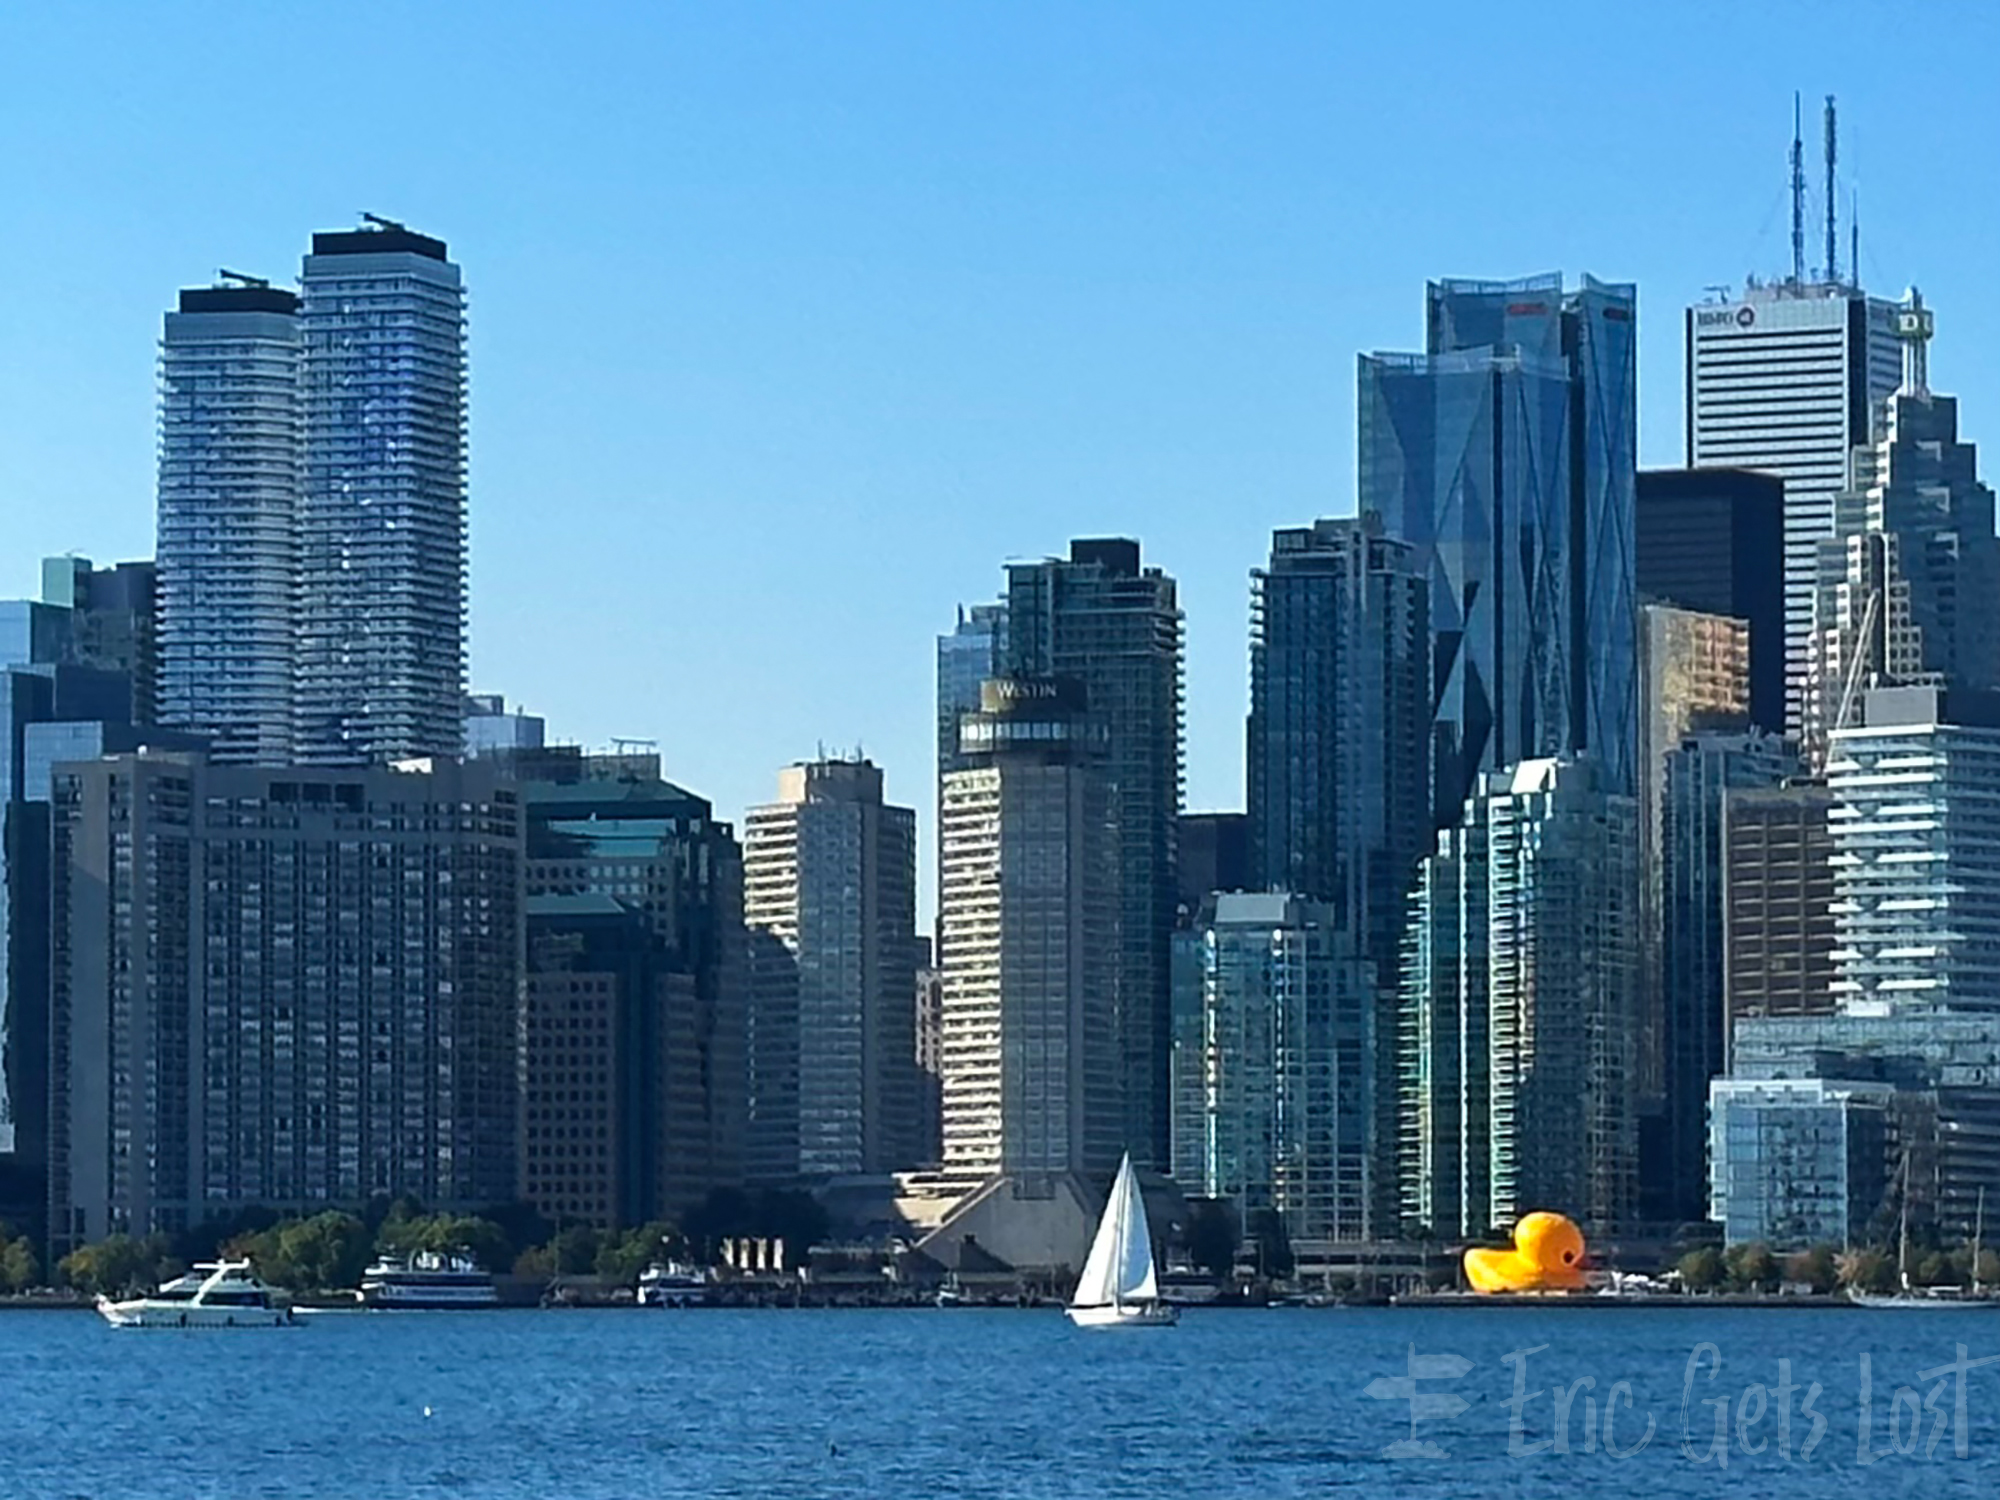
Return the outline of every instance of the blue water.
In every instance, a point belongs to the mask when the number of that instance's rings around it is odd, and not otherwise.
[[[1905,1442],[1915,1404],[1938,1388],[1911,1457],[1894,1453],[1890,1422],[1896,1390],[1923,1369],[2000,1353],[2000,1313],[1478,1310],[1191,1311],[1177,1330],[1079,1333],[1052,1311],[642,1311],[320,1315],[298,1330],[238,1334],[118,1331],[80,1313],[0,1313],[0,1498],[285,1497],[941,1496],[1024,1497],[1515,1496],[1924,1496],[1989,1494],[2000,1479],[2000,1363],[1969,1372],[1962,1428],[1949,1381],[1929,1380],[1902,1399]],[[1409,1404],[1363,1394],[1374,1378],[1402,1375],[1411,1348],[1470,1361],[1463,1375],[1425,1383],[1470,1405],[1419,1424],[1432,1456],[1385,1457],[1384,1448],[1410,1437]],[[1706,1341],[1722,1356],[1719,1376],[1703,1361],[1689,1397],[1694,1454],[1711,1452],[1717,1397],[1731,1418],[1726,1470],[1684,1452],[1682,1401],[1691,1351]],[[1583,1378],[1568,1420],[1568,1451],[1509,1452],[1553,1439],[1550,1387]],[[1778,1359],[1792,1361],[1792,1457],[1777,1452]],[[1626,1458],[1605,1453],[1603,1399],[1620,1379],[1632,1383],[1613,1413],[1611,1442],[1630,1450],[1653,1418],[1652,1441]],[[1804,1389],[1817,1381],[1825,1433],[1808,1457]],[[1523,1389],[1543,1392],[1510,1411],[1516,1369],[1501,1356],[1533,1345]],[[1863,1455],[1859,1381],[1861,1354],[1870,1355],[1872,1421]],[[1935,1457],[1921,1448],[1941,1421]]]

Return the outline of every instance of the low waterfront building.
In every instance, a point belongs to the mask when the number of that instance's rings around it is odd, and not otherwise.
[[[1867,1242],[1887,1185],[1889,1123],[1896,1092],[1889,1084],[1819,1079],[1772,1079],[1718,1078],[1710,1085],[1710,1218],[1722,1226],[1726,1244],[1761,1242],[1780,1253],[1820,1245],[1848,1246]]]

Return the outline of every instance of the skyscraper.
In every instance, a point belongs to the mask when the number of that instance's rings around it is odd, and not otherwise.
[[[285,764],[293,757],[300,620],[300,505],[304,474],[301,337],[296,293],[241,278],[237,284],[182,290],[176,311],[167,313],[160,351],[160,443],[157,509],[160,720],[209,737],[215,763]]]
[[[750,942],[749,1169],[752,1179],[779,1182],[811,1181],[844,1174],[881,1174],[913,1167],[919,1158],[915,958],[915,813],[883,802],[883,773],[870,762],[821,759],[782,770],[777,802],[748,810],[744,826],[744,914]]]
[[[1606,792],[1593,762],[1537,760],[1485,776],[1459,827],[1445,831],[1419,873],[1405,973],[1403,1210],[1406,1222],[1447,1238],[1480,1234],[1534,1209],[1555,1209],[1601,1229],[1625,1222],[1635,1205],[1637,1147],[1632,1074],[1637,1059],[1635,809],[1632,797]]]
[[[1725,1049],[1731,1045],[1737,1022],[1745,1017],[1817,1015],[1832,1011],[1834,883],[1829,819],[1832,797],[1824,782],[1800,778],[1776,789],[1732,789],[1723,800],[1723,835],[1727,917],[1724,933],[1725,991]]]
[[[1749,711],[1752,724],[1776,734],[1785,732],[1784,481],[1775,475],[1744,470],[1712,469],[1641,470],[1637,480],[1636,583],[1640,600],[1743,621],[1748,635]]]
[[[469,1210],[510,1199],[516,1188],[522,965],[522,821],[518,793],[489,771],[451,766],[430,774],[208,766],[199,755],[129,754],[62,766],[54,778],[50,1233],[57,1253],[115,1232],[176,1232],[250,1204],[309,1211],[407,1192],[435,1206]]]
[[[1163,1164],[1170,1149],[1171,942],[1178,906],[1175,841],[1183,791],[1183,679],[1182,620],[1175,581],[1156,568],[1142,568],[1139,543],[1126,539],[1073,540],[1069,557],[1008,566],[1007,661],[1015,677],[1071,677],[1082,686],[1087,709],[1102,730],[1105,766],[1113,803],[1118,912],[1114,933],[1118,1049],[1124,1063],[1125,1144],[1139,1165]]]
[[[1579,289],[1565,293],[1559,275],[1508,282],[1440,281],[1429,286],[1427,354],[1364,354],[1359,361],[1359,480],[1362,511],[1380,513],[1388,535],[1409,544],[1428,585],[1433,651],[1433,824],[1440,829],[1455,825],[1481,774],[1530,758],[1590,752],[1613,787],[1630,792],[1637,754],[1634,541],[1636,291],[1585,277]]]
[[[1848,483],[1849,452],[1871,440],[1875,415],[1900,379],[1894,304],[1845,283],[1788,281],[1750,285],[1739,300],[1726,298],[1690,307],[1685,311],[1686,461],[1690,468],[1748,469],[1779,476],[1784,482],[1785,614],[1788,722],[1796,727],[1804,703],[1819,542],[1834,530],[1834,498]]]
[[[138,726],[161,723],[158,713],[159,669],[157,631],[157,568],[154,562],[128,562],[96,569],[87,557],[71,555],[43,560],[43,601],[70,610],[70,659],[78,665],[127,674],[132,684],[128,722]]]
[[[974,1180],[1000,1173],[1110,1173],[1126,1141],[1122,1089],[1129,1072],[1119,1054],[1115,981],[1119,901],[1112,804],[1098,722],[1087,714],[1083,688],[1073,680],[1011,677],[991,680],[982,691],[983,709],[961,718],[961,750],[968,762],[945,776],[940,813],[942,851],[940,925],[943,979],[941,1042],[943,1167],[948,1174]]]
[[[1275,531],[1269,566],[1253,574],[1247,765],[1253,874],[1258,889],[1296,892],[1325,906],[1318,916],[1337,936],[1343,960],[1362,960],[1375,996],[1364,1016],[1365,1095],[1372,1107],[1368,1229],[1385,1231],[1394,1222],[1400,955],[1411,883],[1430,844],[1431,784],[1427,768],[1431,726],[1429,606],[1426,581],[1410,545],[1384,536],[1378,515]]]
[[[1370,1031],[1376,996],[1372,965],[1359,957],[1349,936],[1336,930],[1330,908],[1280,892],[1216,894],[1180,940],[1192,951],[1181,980],[1190,990],[1176,1008],[1196,1018],[1191,1044],[1178,1057],[1177,1101],[1187,1101],[1174,1120],[1174,1175],[1185,1191],[1232,1202],[1246,1226],[1261,1212],[1277,1213],[1290,1236],[1355,1240],[1370,1237]]]
[[[302,604],[298,635],[298,754],[306,763],[338,765],[460,753],[465,669],[467,498],[465,292],[443,241],[377,219],[365,230],[316,234],[303,264],[298,320],[304,357],[304,480],[300,513]]]

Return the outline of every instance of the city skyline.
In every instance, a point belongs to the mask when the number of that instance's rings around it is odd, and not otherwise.
[[[171,174],[177,196],[141,191],[147,227],[136,235],[93,208],[58,265],[2,251],[60,315],[70,342],[32,381],[0,375],[0,543],[25,560],[74,548],[107,562],[150,554],[151,335],[165,298],[223,265],[281,274],[306,229],[341,226],[361,206],[399,215],[451,240],[473,283],[473,685],[524,703],[565,739],[658,738],[670,772],[734,815],[763,795],[751,766],[858,739],[896,777],[920,775],[929,732],[927,640],[956,603],[986,594],[997,558],[1049,554],[1074,535],[1135,535],[1183,587],[1189,622],[1189,806],[1236,806],[1241,792],[1241,612],[1270,528],[1352,513],[1353,352],[1408,343],[1408,299],[1421,276],[1593,268],[1641,286],[1641,460],[1659,466],[1680,457],[1680,352],[1669,323],[1706,285],[1783,269],[1783,162],[1792,88],[1840,94],[1847,180],[1864,184],[1863,281],[1885,296],[1916,280],[1941,312],[1940,378],[1981,421],[1983,376],[1969,358],[2000,316],[1941,226],[1942,123],[1980,119],[1964,63],[1941,58],[1919,84],[1871,77],[1859,37],[1787,37],[1782,78],[1769,61],[1774,22],[1748,22],[1744,57],[1702,61],[1705,107],[1682,133],[1673,72],[1614,109],[1617,69],[1582,78],[1535,123],[1502,119],[1491,147],[1519,169],[1472,162],[1431,125],[1379,150],[1301,153],[1285,139],[1349,140],[1401,74],[1370,77],[1369,58],[1401,51],[1395,22],[1338,27],[1296,15],[1221,38],[1183,14],[1141,39],[1109,19],[1065,18],[1052,39],[1088,54],[1139,41],[1105,69],[1112,109],[1020,35],[976,39],[946,20],[870,62],[867,29],[804,22],[753,87],[744,36],[718,20],[637,32],[695,92],[683,103],[618,104],[607,155],[557,186],[574,133],[519,152],[547,227],[524,231],[505,129],[454,84],[424,106],[442,145],[420,160],[400,130],[372,123],[247,201]],[[60,192],[53,165],[84,166],[131,131],[115,122],[38,151],[67,115],[30,83],[0,117],[31,169],[29,199]],[[680,547],[766,565],[773,608],[750,632],[709,640],[719,584],[680,567]],[[1581,217],[1535,186],[1553,131],[1581,142],[1577,159],[1623,162]],[[628,629],[670,644],[618,691],[564,663],[596,629]],[[600,571],[559,630],[529,605],[545,569]],[[1657,56],[1669,28],[1623,19],[1594,34],[1614,54]],[[836,599],[829,563],[917,582]],[[169,141],[201,127],[207,104],[153,97]],[[579,311],[570,286],[599,279],[648,290]],[[918,148],[891,138],[908,108],[936,117],[940,139]],[[254,17],[214,44],[225,59],[273,40]],[[1471,110],[1499,86],[1468,60],[1453,85]],[[63,29],[21,19],[22,55],[64,46]],[[808,515],[889,520],[828,541]],[[680,122],[714,152],[648,152]],[[814,618],[832,622],[807,662],[786,660]],[[452,44],[493,62],[496,35],[477,26]],[[798,92],[767,124],[753,119],[769,85]],[[53,327],[36,305],[16,325],[27,348]],[[865,106],[871,69],[889,70],[901,88]],[[947,103],[977,60],[996,82]],[[1057,109],[1046,127],[1024,117],[1020,94]],[[553,53],[606,40],[588,21]],[[1089,147],[1074,161],[1052,150],[1082,127]],[[847,121],[821,141],[799,126],[828,117]],[[278,120],[297,106],[251,82]],[[1334,103],[1313,98],[1324,77],[1347,82]],[[1385,210],[1400,233],[1365,244]],[[640,205],[616,184],[658,183]],[[412,44],[443,44],[421,19]]]

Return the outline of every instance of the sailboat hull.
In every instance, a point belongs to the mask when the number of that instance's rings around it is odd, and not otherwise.
[[[1116,1328],[1171,1327],[1179,1321],[1176,1309],[1166,1304],[1154,1302],[1082,1307],[1072,1306],[1065,1309],[1067,1317],[1079,1328]]]

